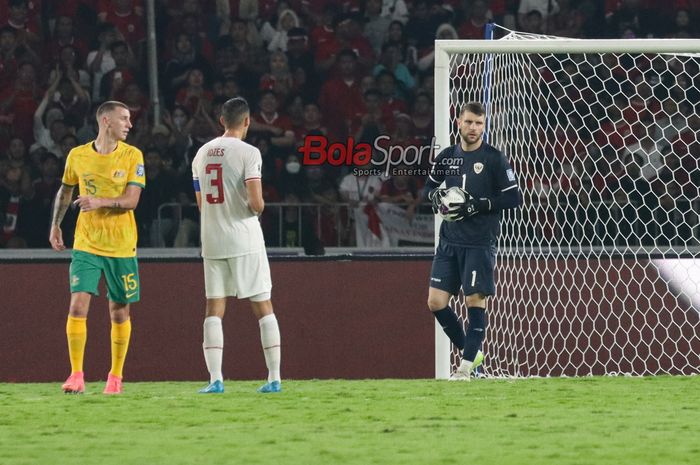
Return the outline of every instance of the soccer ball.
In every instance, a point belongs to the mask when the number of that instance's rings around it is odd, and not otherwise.
[[[452,222],[461,219],[460,207],[467,201],[464,191],[458,187],[449,187],[442,197],[438,212],[443,221]]]

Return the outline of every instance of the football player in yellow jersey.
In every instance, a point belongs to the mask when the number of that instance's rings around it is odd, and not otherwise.
[[[124,143],[132,126],[128,107],[121,102],[107,101],[97,109],[98,135],[93,142],[73,148],[68,155],[61,185],[56,197],[49,240],[53,249],[59,251],[65,249],[60,225],[71,202],[74,188],[78,186],[79,194],[73,204],[80,208],[76,229],[69,276],[71,297],[66,329],[72,373],[61,388],[67,393],[84,393],[83,361],[87,331],[86,320],[92,295],[98,295],[98,283],[103,273],[107,285],[111,323],[111,342],[112,364],[104,394],[120,394],[122,389],[122,374],[131,332],[129,313],[131,303],[140,300],[140,286],[136,256],[137,230],[133,212],[137,205],[145,182],[143,155],[139,149]]]

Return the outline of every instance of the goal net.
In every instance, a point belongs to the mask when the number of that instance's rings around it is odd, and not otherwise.
[[[520,210],[504,212],[496,271],[497,296],[488,299],[487,310],[489,325],[483,349],[486,356],[482,374],[495,377],[684,374],[700,373],[700,229],[698,225],[700,173],[700,40],[575,40],[510,32],[503,39],[492,41],[436,41],[436,132],[441,146],[458,142],[458,108],[467,101],[482,101],[487,108],[487,141],[504,152],[515,169],[525,201]],[[436,378],[446,378],[458,362],[458,353],[436,327]],[[463,320],[468,315],[462,297],[451,302]]]

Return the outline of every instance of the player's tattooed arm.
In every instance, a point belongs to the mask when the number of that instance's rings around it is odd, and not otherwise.
[[[61,223],[69,206],[70,206],[74,188],[75,187],[64,184],[62,184],[57,193],[54,202],[52,218],[52,226],[60,226]]]
[[[64,242],[60,225],[71,202],[74,186],[62,184],[57,193],[55,198],[52,217],[52,220],[49,237],[49,241],[53,249],[57,251],[61,251],[66,249]]]

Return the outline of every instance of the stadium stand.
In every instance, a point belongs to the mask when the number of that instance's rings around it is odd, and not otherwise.
[[[240,94],[251,102],[254,122],[249,138],[263,152],[266,195],[269,206],[263,219],[267,243],[281,247],[307,245],[310,250],[359,244],[352,227],[354,204],[341,194],[340,185],[353,166],[306,165],[297,151],[307,136],[322,136],[345,145],[349,136],[370,143],[382,134],[403,147],[429,145],[432,132],[432,55],[434,38],[481,38],[485,23],[493,20],[520,30],[580,38],[615,37],[700,37],[700,2],[693,0],[658,1],[594,0],[574,1],[454,0],[450,1],[330,0],[299,1],[241,0],[157,0],[156,34],[162,119],[155,122],[149,96],[144,0],[9,0],[9,8],[0,14],[0,225],[0,248],[45,248],[51,201],[59,185],[63,164],[70,147],[89,141],[95,135],[94,107],[108,98],[124,101],[131,109],[133,128],[127,141],[141,148],[146,156],[148,185],[137,211],[141,247],[197,246],[197,218],[189,164],[200,145],[221,132],[217,112],[225,100]],[[678,155],[664,159],[690,168],[683,173],[698,186],[698,127],[679,128],[671,146],[659,148]],[[372,203],[400,191],[409,216],[414,214],[423,179],[412,179],[408,191],[401,179],[381,178],[386,185],[369,198]],[[603,136],[623,143],[619,124]],[[626,116],[635,102],[620,99],[620,113]],[[699,88],[698,76],[690,76],[680,86]],[[630,156],[618,146],[602,157]],[[659,168],[659,176],[673,176],[681,170]],[[64,224],[67,244],[71,245],[70,218]],[[654,79],[652,62],[640,81]],[[617,179],[605,180],[615,185],[626,182],[621,171]],[[673,105],[674,95],[668,95],[660,105]],[[695,110],[684,106],[677,111],[689,115]],[[584,170],[591,160],[582,162],[576,169]],[[566,202],[577,201],[562,190]],[[648,178],[652,190],[656,179]]]

